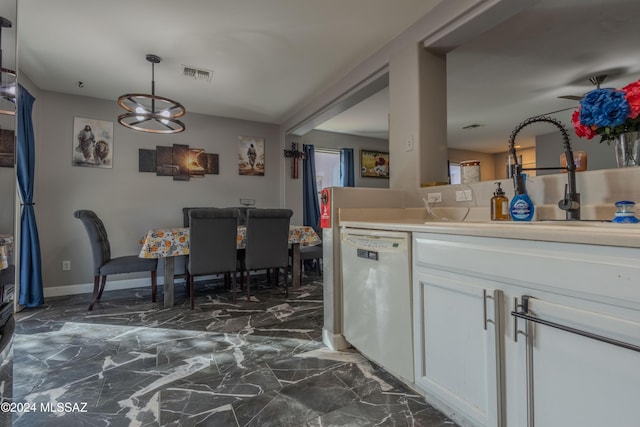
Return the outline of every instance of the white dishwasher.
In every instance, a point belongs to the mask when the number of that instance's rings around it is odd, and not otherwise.
[[[341,232],[341,255],[343,278],[343,329],[346,340],[366,357],[379,364],[392,373],[414,383],[412,325],[411,241],[411,234],[404,232],[343,228]]]

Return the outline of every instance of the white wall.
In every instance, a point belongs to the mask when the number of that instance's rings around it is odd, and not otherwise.
[[[587,151],[587,162],[588,170],[595,170],[617,168],[614,146],[607,143],[599,143],[601,137],[596,137],[591,140],[582,139],[575,136],[572,127],[569,127],[572,151]],[[560,155],[563,151],[563,140],[560,131],[536,137],[536,147],[535,147],[537,163],[537,167],[554,167],[560,165]],[[538,171],[538,175],[553,174],[559,172],[555,171]]]
[[[314,130],[305,134],[302,138],[303,144],[312,144],[316,149],[321,148],[334,149],[349,148],[353,148],[354,152],[355,183],[355,187],[389,188],[389,179],[383,178],[361,177],[360,170],[360,150],[364,149],[374,151],[389,152],[389,145],[387,140],[338,133]],[[394,164],[394,159],[389,158],[390,171]]]
[[[116,102],[43,91],[35,93],[36,172],[35,195],[37,221],[41,241],[44,287],[91,283],[93,279],[89,243],[81,222],[72,216],[76,209],[93,209],[104,221],[110,238],[113,256],[136,254],[140,251],[139,241],[150,228],[182,225],[182,206],[239,206],[239,197],[255,199],[257,207],[278,207],[282,205],[280,186],[282,163],[282,153],[280,149],[280,127],[276,125],[201,115],[188,112],[183,119],[187,130],[181,134],[169,135],[147,134],[126,129],[117,123],[117,116],[122,113]],[[152,173],[138,173],[138,150],[183,143],[219,155],[220,174],[194,178],[189,181],[175,181],[170,177],[160,177]],[[105,169],[71,166],[74,116],[114,121],[114,153],[112,169]],[[265,139],[266,170],[264,177],[238,176],[238,135],[259,136]],[[71,271],[62,271],[62,260],[71,260]]]

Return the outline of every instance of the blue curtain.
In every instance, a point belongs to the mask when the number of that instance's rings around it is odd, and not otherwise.
[[[353,149],[348,148],[340,149],[340,162],[341,174],[340,178],[341,182],[341,186],[346,187],[355,187],[354,168]]]
[[[303,225],[310,226],[317,230],[319,226],[320,210],[318,196],[318,191],[316,181],[315,158],[315,150],[313,145],[303,145],[303,149],[305,156],[303,163]]]
[[[17,119],[17,172],[19,189],[22,201],[20,240],[20,286],[19,303],[26,307],[33,307],[44,304],[40,247],[34,208],[33,197],[35,162],[35,151],[34,134],[32,120],[32,110],[35,99],[25,88],[19,85],[18,92]]]

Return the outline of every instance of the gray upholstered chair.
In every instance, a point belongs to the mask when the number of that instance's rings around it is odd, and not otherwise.
[[[88,309],[92,310],[95,304],[101,297],[105,287],[108,275],[139,272],[151,272],[152,297],[152,301],[156,302],[157,286],[157,259],[150,259],[140,258],[136,255],[123,256],[114,258],[111,257],[111,250],[106,230],[102,221],[92,210],[79,210],[74,213],[75,217],[81,220],[87,232],[90,242],[93,257],[94,287],[92,299]]]
[[[205,208],[203,209],[193,209],[189,210],[190,236],[190,253],[187,266],[191,309],[194,309],[195,291],[195,276],[225,273],[225,279],[231,272],[233,277],[232,291],[234,303],[236,299],[237,242],[237,230],[239,215],[238,209],[230,208]]]
[[[229,209],[237,209],[239,213],[239,217],[238,222],[239,225],[246,225],[246,219],[247,211],[251,209],[255,209],[255,207],[248,207],[242,206],[244,207],[229,207]],[[183,215],[183,227],[189,227],[190,223],[189,222],[189,211],[193,209],[205,209],[205,207],[182,207]]]
[[[288,297],[289,244],[288,240],[290,220],[293,213],[290,209],[252,209],[247,211],[246,238],[246,244],[242,267],[247,273],[246,287],[247,291],[247,298],[250,299],[250,271],[256,270],[284,268],[284,283],[285,293]]]
[[[189,227],[190,225],[190,221],[189,212],[193,209],[207,209],[211,207],[184,207],[182,208],[183,216],[183,226],[185,227]]]
[[[15,286],[15,264],[10,264],[7,269],[0,270],[0,303],[4,302],[4,298],[6,293],[9,286]]]
[[[314,246],[300,246],[300,269],[301,273],[305,265],[305,261],[310,261],[315,260],[316,262],[317,274],[322,275],[323,249],[322,243],[319,244]]]

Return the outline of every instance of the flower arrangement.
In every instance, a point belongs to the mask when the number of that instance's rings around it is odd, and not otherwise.
[[[577,136],[582,138],[591,139],[597,135],[601,135],[601,141],[612,141],[616,135],[632,131],[640,131],[640,80],[629,84],[620,90],[611,88],[595,89],[586,94],[580,102],[580,107],[572,114],[572,122]]]

